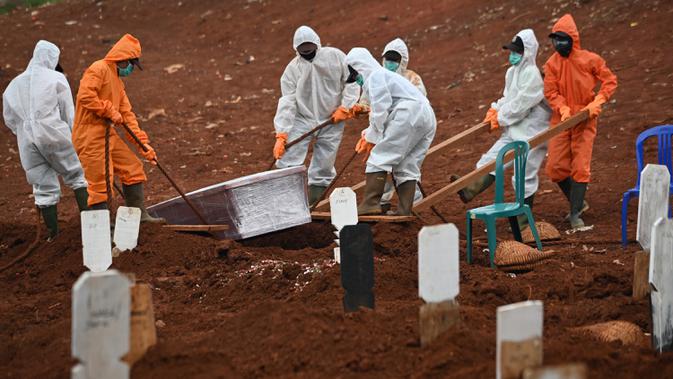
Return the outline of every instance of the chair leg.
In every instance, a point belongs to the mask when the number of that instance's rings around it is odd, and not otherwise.
[[[472,264],[472,220],[470,215],[468,212],[467,216],[466,229],[466,237],[467,241],[466,252],[466,259],[468,264]]]
[[[497,246],[496,231],[496,219],[490,217],[486,219],[487,229],[488,241],[490,260],[490,267],[495,269],[494,257],[495,259],[495,254]]]
[[[509,220],[510,226],[515,240],[519,242],[523,242],[521,234],[521,230],[520,230],[518,221],[516,216],[513,216],[508,218]]]
[[[628,245],[627,228],[628,204],[631,197],[629,192],[625,192],[623,196],[622,206],[621,219],[621,229],[622,247],[624,248]]]
[[[537,248],[538,250],[542,251],[542,245],[532,213],[531,209],[526,207],[524,209],[529,222],[529,226],[531,229],[532,234],[535,239]]]

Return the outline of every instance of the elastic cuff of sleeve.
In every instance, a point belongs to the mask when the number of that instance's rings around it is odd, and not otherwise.
[[[365,136],[365,140],[373,144],[378,144],[380,141],[382,137],[380,133],[375,129],[371,127],[370,126],[367,130],[366,128]]]

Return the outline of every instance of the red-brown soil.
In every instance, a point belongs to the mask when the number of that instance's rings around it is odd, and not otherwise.
[[[602,343],[568,329],[611,320],[633,321],[646,333],[651,332],[648,300],[632,301],[631,290],[634,243],[624,250],[618,244],[621,193],[635,184],[634,140],[642,130],[673,120],[673,61],[669,58],[673,32],[671,1],[450,1],[419,0],[412,3],[352,1],[119,1],[112,2],[66,1],[39,9],[33,20],[30,11],[20,10],[0,18],[0,89],[26,66],[36,40],[45,38],[62,46],[62,62],[75,93],[83,70],[94,60],[100,58],[123,33],[130,32],[142,40],[145,71],[134,73],[125,83],[138,116],[146,120],[152,110],[164,108],[166,114],[141,123],[151,137],[160,159],[187,191],[266,169],[273,144],[272,121],[279,92],[278,79],[292,55],[291,40],[295,28],[303,23],[314,26],[325,43],[345,50],[362,45],[378,54],[388,41],[400,35],[410,43],[412,69],[422,74],[439,121],[438,142],[481,120],[490,102],[501,94],[507,57],[499,47],[520,29],[532,26],[541,42],[540,65],[551,53],[547,35],[556,17],[572,11],[580,28],[583,47],[600,53],[619,77],[619,90],[600,118],[593,163],[593,180],[587,197],[592,207],[584,220],[596,226],[593,232],[569,236],[560,244],[546,247],[559,253],[535,271],[514,276],[489,268],[486,256],[480,253],[472,266],[461,261],[461,326],[424,348],[419,346],[416,239],[421,222],[404,225],[382,224],[374,226],[377,310],[344,315],[338,267],[331,262],[332,236],[329,224],[316,223],[226,246],[206,237],[174,233],[143,225],[138,249],[115,259],[113,267],[152,284],[156,317],[166,325],[158,329],[158,343],[132,370],[133,377],[190,378],[237,377],[416,377],[493,378],[495,369],[495,314],[497,306],[529,299],[544,300],[544,363],[586,362],[591,378],[673,378],[673,354],[655,355],[651,349]],[[78,217],[72,193],[65,188],[60,210],[63,233],[56,242],[42,245],[30,258],[0,274],[0,368],[6,378],[63,378],[69,376],[71,286],[83,271]],[[33,240],[35,213],[13,135],[0,127],[0,266],[15,258]],[[466,174],[496,137],[490,135],[426,161],[423,181],[429,192],[445,185],[451,173]],[[536,217],[563,228],[568,203],[543,173],[535,210]],[[148,166],[150,180],[147,189],[150,204],[175,196],[173,190],[156,169]],[[464,231],[465,206],[454,195],[438,205],[439,211]],[[342,165],[366,122],[360,119],[348,125],[338,164]],[[363,166],[359,159],[343,178],[343,186],[363,179]],[[634,239],[637,201],[631,205],[629,234]],[[179,63],[186,67],[170,75],[162,68]],[[492,199],[492,189],[473,205],[484,204]],[[423,212],[424,220],[439,222],[431,212]],[[509,239],[505,222],[498,236]],[[477,238],[484,240],[483,227],[477,227]]]

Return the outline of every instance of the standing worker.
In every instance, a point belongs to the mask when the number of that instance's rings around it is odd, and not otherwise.
[[[370,100],[369,127],[362,132],[362,136],[355,149],[360,153],[366,153],[366,184],[363,202],[358,207],[358,215],[378,214],[382,212],[380,203],[388,173],[390,173],[397,188],[399,200],[396,215],[411,215],[416,184],[421,178],[421,166],[436,131],[436,120],[433,109],[425,96],[413,85],[401,76],[383,68],[372,56],[368,50],[363,48],[354,48],[348,54],[346,60],[350,73],[348,82],[356,81]]]
[[[525,29],[516,34],[511,42],[503,46],[509,53],[509,61],[511,65],[506,72],[503,96],[491,105],[484,121],[491,123],[491,131],[500,129],[502,134],[492,147],[483,155],[477,164],[477,169],[496,159],[499,152],[504,146],[513,141],[526,141],[548,128],[551,111],[544,98],[544,83],[540,72],[536,64],[536,58],[539,45],[532,29]],[[531,150],[527,157],[525,177],[525,203],[532,208],[535,194],[539,184],[538,172],[546,155],[547,147],[543,144]],[[474,183],[459,191],[459,196],[464,203],[468,202],[495,182],[495,176],[493,172],[480,178]],[[519,216],[518,220],[521,231],[529,225],[526,216]],[[512,185],[515,186],[514,177],[512,177]]]
[[[396,38],[385,46],[382,57],[382,66],[392,72],[398,73],[405,78],[419,90],[423,95],[427,97],[427,92],[420,75],[408,68],[409,58],[409,54],[408,47],[402,39]],[[381,202],[381,206],[384,213],[390,209],[394,188],[392,180],[387,180]],[[415,191],[413,203],[416,203],[423,199],[423,196],[419,186],[417,185]]]
[[[49,232],[48,241],[53,240],[58,233],[58,223],[57,204],[61,196],[59,174],[68,186],[74,190],[76,200],[80,211],[87,210],[87,183],[81,166],[72,144],[71,139],[74,111],[71,89],[64,75],[58,71],[60,51],[55,44],[42,40],[36,44],[32,58],[24,72],[11,81],[3,95],[3,113],[5,124],[17,137],[20,159],[28,181],[33,187],[35,203],[41,213]]]
[[[286,152],[284,144],[297,138],[318,125],[330,119],[333,124],[317,132],[311,160],[308,171],[309,197],[309,204],[312,205],[321,198],[324,192],[336,175],[334,165],[344,128],[344,121],[353,117],[355,113],[352,108],[359,96],[359,89],[357,85],[344,83],[349,74],[343,51],[332,47],[322,47],[319,36],[309,26],[301,26],[296,30],[293,40],[293,46],[298,55],[289,62],[280,80],[281,92],[274,121],[276,141],[273,151],[277,168],[283,168],[303,165],[311,139],[307,138],[298,143]]]
[[[141,53],[140,41],[127,33],[113,46],[104,58],[93,63],[85,72],[81,80],[76,102],[77,109],[73,134],[73,141],[87,180],[89,196],[88,202],[91,209],[107,209],[106,159],[109,171],[109,180],[111,184],[115,174],[120,177],[126,206],[141,208],[141,222],[163,222],[163,219],[154,218],[147,213],[144,204],[143,184],[147,179],[141,162],[124,142],[110,123],[118,125],[126,124],[144,145],[147,151],[138,146],[138,150],[143,157],[152,163],[156,158],[156,154],[149,144],[149,139],[146,133],[140,129],[137,120],[125,91],[121,78],[130,75],[136,66],[142,70],[139,60]],[[109,139],[109,153],[107,158],[105,152],[106,128],[110,128]],[[127,135],[128,140],[136,146],[134,139]]]
[[[556,51],[544,65],[544,93],[553,111],[551,122],[552,126],[564,121],[580,111],[588,110],[590,115],[588,120],[552,138],[549,144],[549,153],[546,169],[548,176],[557,183],[570,203],[569,221],[572,229],[577,229],[585,226],[580,216],[588,207],[584,200],[590,177],[590,168],[593,145],[597,130],[597,118],[601,111],[601,105],[607,102],[617,88],[617,78],[607,66],[605,60],[595,53],[581,49],[578,29],[571,15],[567,13],[558,20],[549,36]],[[599,81],[601,85],[599,93],[595,94],[594,89]]]

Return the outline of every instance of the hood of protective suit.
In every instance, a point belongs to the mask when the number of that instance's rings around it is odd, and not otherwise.
[[[366,81],[371,74],[376,70],[385,70],[373,57],[369,51],[365,48],[355,47],[347,54],[346,59],[346,63],[351,66],[360,74],[362,75],[365,81]]]
[[[536,58],[539,46],[538,42],[532,29],[525,29],[516,34],[516,36],[520,37],[524,45],[524,50],[523,59],[521,63],[516,66],[523,67],[526,65],[536,65]]]
[[[129,34],[126,34],[112,47],[104,58],[105,61],[116,62],[123,61],[127,60],[141,57],[141,46],[139,40]]]
[[[45,40],[41,40],[37,42],[35,47],[32,59],[29,63],[29,67],[43,67],[52,70],[55,68],[59,60],[60,53],[60,49],[54,44]]]
[[[293,48],[296,52],[297,48],[303,43],[308,42],[314,43],[320,50],[321,44],[320,38],[317,33],[311,28],[307,26],[300,26],[295,32],[293,39]]]
[[[399,53],[402,58],[399,66],[396,72],[400,73],[404,73],[408,66],[409,60],[409,55],[408,48],[404,41],[400,38],[396,38],[385,46],[383,53],[384,54],[389,51],[393,51]]]
[[[552,29],[552,33],[559,32],[563,32],[567,34],[572,38],[573,42],[572,50],[580,49],[580,41],[579,32],[577,28],[576,24],[573,18],[570,14],[565,14],[556,22]]]

